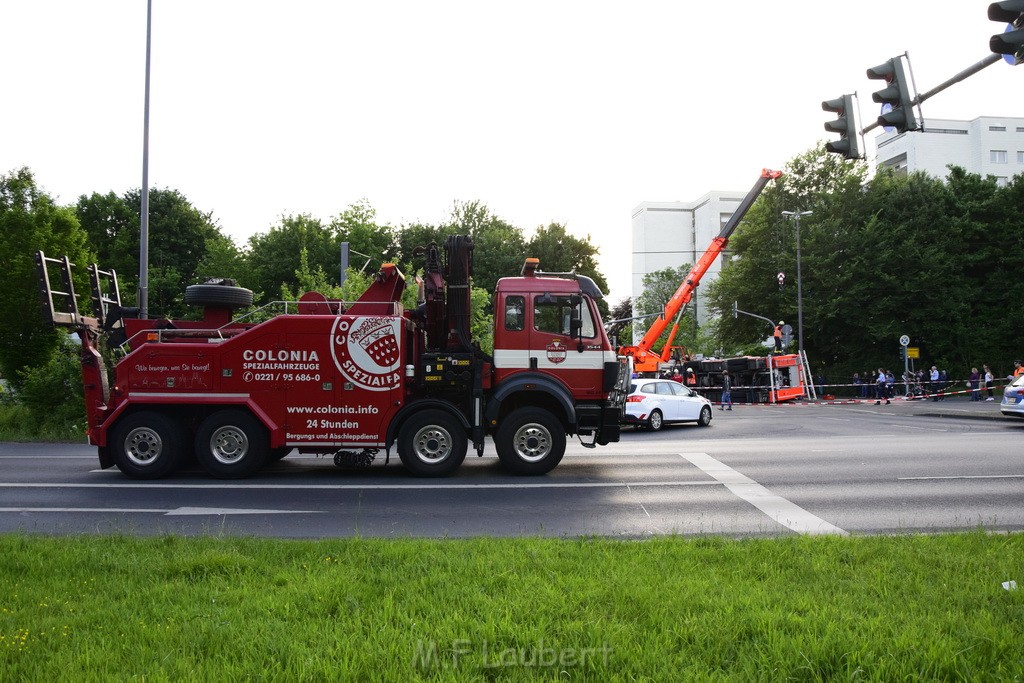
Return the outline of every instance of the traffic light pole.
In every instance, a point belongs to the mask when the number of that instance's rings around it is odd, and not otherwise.
[[[765,321],[770,327],[774,327],[777,324],[769,318],[738,309],[735,301],[734,303],[733,312],[735,317],[739,314],[741,314]]]
[[[951,78],[925,93],[919,95],[911,102],[914,107],[918,106],[926,100],[952,86],[981,71],[991,65],[997,62],[1001,59],[1001,55],[997,54],[990,54],[980,61],[969,67],[963,70]],[[861,134],[863,135],[880,126],[881,125],[876,121],[862,129]]]

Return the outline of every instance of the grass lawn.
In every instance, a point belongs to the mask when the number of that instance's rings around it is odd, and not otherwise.
[[[859,679],[1019,680],[1024,677],[1024,535],[974,533],[960,535],[746,540],[663,538],[644,541],[521,539],[292,541],[213,537],[80,537],[0,536],[0,679],[5,681],[100,680],[530,680]],[[1016,579],[1022,590],[1005,590],[1001,583]]]

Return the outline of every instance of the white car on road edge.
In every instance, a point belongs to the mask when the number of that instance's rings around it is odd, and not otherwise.
[[[712,418],[712,405],[710,401],[679,382],[673,380],[637,378],[631,381],[630,391],[625,404],[625,419],[627,423],[657,431],[665,424],[673,423],[694,422],[701,426],[708,426]]]

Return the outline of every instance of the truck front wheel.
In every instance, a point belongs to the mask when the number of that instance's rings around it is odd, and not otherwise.
[[[266,428],[249,413],[239,410],[221,410],[205,419],[197,432],[195,452],[200,464],[211,475],[218,478],[242,478],[252,475],[266,463],[269,456],[269,438]]]
[[[156,479],[167,475],[181,465],[185,453],[186,443],[184,426],[170,416],[155,411],[144,411],[125,416],[112,428],[108,443],[115,465],[127,476],[134,479]]]
[[[468,440],[464,429],[451,415],[440,410],[427,410],[413,415],[403,423],[398,433],[397,448],[400,457],[406,468],[416,476],[445,476],[450,474],[461,465],[465,458],[468,446]]]
[[[499,426],[494,438],[497,454],[504,466],[511,472],[518,475],[540,475],[551,471],[561,460],[565,452],[566,442],[565,430],[559,421],[548,412],[537,408],[518,408],[504,418]]]

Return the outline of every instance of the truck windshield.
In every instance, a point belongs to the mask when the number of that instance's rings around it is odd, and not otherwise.
[[[582,338],[594,338],[596,333],[594,323],[585,298],[581,306],[573,302],[573,297],[567,295],[563,296],[541,295],[534,298],[534,327],[536,331],[569,336],[572,335],[571,321],[574,312],[580,312],[581,334]]]

